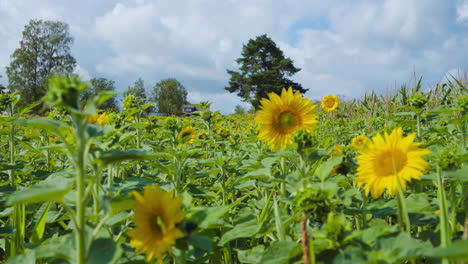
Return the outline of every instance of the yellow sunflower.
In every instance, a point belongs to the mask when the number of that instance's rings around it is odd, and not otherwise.
[[[196,138],[200,140],[204,140],[208,138],[207,135],[203,132],[201,132],[197,134],[196,137]]]
[[[101,114],[94,114],[90,116],[87,118],[87,122],[90,124],[99,124],[104,126],[108,124],[109,116],[110,115],[105,112]]]
[[[358,149],[363,147],[367,145],[370,141],[370,139],[366,136],[362,135],[358,135],[352,139],[352,146]]]
[[[328,95],[324,97],[323,97],[321,102],[321,106],[323,110],[327,112],[331,112],[335,110],[339,105],[339,97],[334,95]]]
[[[296,131],[302,129],[309,131],[315,128],[317,122],[315,112],[315,105],[307,98],[303,98],[299,91],[293,93],[291,86],[287,91],[284,87],[280,96],[274,93],[269,93],[268,95],[269,99],[263,98],[261,101],[260,109],[255,117],[255,121],[258,125],[259,129],[259,139],[265,142],[274,148],[283,149],[291,142],[290,136]]]
[[[422,157],[431,153],[429,149],[419,148],[422,143],[415,143],[416,133],[413,133],[404,138],[402,128],[395,128],[390,135],[386,132],[383,136],[379,134],[373,137],[371,141],[368,143],[366,148],[361,148],[360,153],[357,159],[359,166],[357,170],[355,182],[360,186],[365,184],[364,190],[367,196],[370,192],[373,198],[378,198],[386,188],[389,194],[394,195],[398,193],[397,179],[400,181],[403,191],[406,190],[407,183],[414,179],[420,179],[424,171],[430,166]]]
[[[196,131],[194,127],[190,126],[185,128],[179,133],[178,138],[180,140],[184,140],[182,141],[190,144],[193,143],[195,139],[195,135]]]
[[[146,185],[143,196],[137,192],[133,193],[136,201],[134,223],[135,221],[136,227],[126,233],[131,237],[130,246],[136,249],[137,254],[145,253],[147,263],[156,257],[162,264],[162,257],[167,252],[171,252],[172,247],[177,239],[182,238],[185,234],[175,225],[184,219],[185,214],[181,209],[182,201],[182,197],[173,198],[174,191],[166,192],[157,185]]]

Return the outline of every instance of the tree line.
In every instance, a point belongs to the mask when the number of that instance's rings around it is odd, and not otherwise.
[[[71,54],[71,46],[74,40],[69,31],[69,27],[66,23],[59,21],[30,20],[23,30],[19,48],[15,50],[11,56],[11,62],[6,68],[8,83],[7,87],[0,86],[0,93],[7,91],[18,92],[21,96],[23,105],[39,102],[46,92],[48,80],[55,75],[72,75],[76,65],[76,60]],[[292,60],[285,57],[283,53],[267,35],[262,35],[248,41],[243,47],[241,57],[236,60],[239,65],[239,71],[226,70],[230,76],[229,85],[224,89],[232,93],[236,93],[242,100],[251,104],[253,109],[257,109],[260,103],[260,99],[266,97],[268,93],[273,92],[280,93],[283,87],[293,87],[293,91],[307,92],[302,86],[288,78],[301,70],[294,66]],[[144,104],[153,102],[156,108],[152,111],[174,115],[181,111],[183,104],[187,103],[187,90],[176,78],[169,78],[156,83],[150,90],[145,85],[144,79],[139,78],[124,92],[124,96],[132,94]],[[102,78],[92,78],[88,81],[89,86],[82,96],[82,100],[85,101],[103,91],[116,91],[116,86],[113,80]],[[113,97],[101,106],[102,111],[119,111],[119,105],[117,98]],[[239,112],[240,110],[238,105],[234,111]]]

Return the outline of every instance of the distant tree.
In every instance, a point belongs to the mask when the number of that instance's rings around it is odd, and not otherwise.
[[[47,89],[46,85],[49,77],[54,74],[71,74],[75,66],[76,62],[70,52],[70,46],[74,40],[69,34],[69,28],[67,24],[59,21],[30,20],[24,29],[20,43],[20,47],[13,52],[10,64],[6,69],[9,84],[8,87],[11,91],[18,91],[22,96],[22,104],[27,104],[40,100],[45,94]]]
[[[161,81],[156,84],[155,85],[152,92],[152,99],[156,104],[158,112],[173,115],[181,113],[183,105],[187,103],[187,92],[184,86],[180,82],[173,78],[169,78]]]
[[[82,100],[85,101],[89,100],[92,97],[97,95],[98,94],[103,91],[111,91],[111,92],[115,91],[115,82],[112,80],[104,78],[93,78],[89,81],[92,85],[86,89],[82,94]],[[115,96],[107,100],[101,105],[100,104],[99,109],[106,111],[116,111],[118,110],[118,106],[117,101]]]
[[[0,93],[3,93],[6,89],[6,87],[1,84],[0,85]],[[0,79],[2,76],[3,75],[0,75]]]
[[[236,105],[234,111],[235,114],[244,114],[246,110],[240,105]]]
[[[300,69],[295,67],[292,60],[285,57],[282,51],[276,46],[275,42],[266,35],[260,35],[255,40],[250,39],[246,45],[243,45],[242,56],[235,61],[240,65],[240,72],[229,70],[226,71],[230,76],[229,86],[224,88],[231,93],[235,92],[245,101],[250,102],[255,109],[257,110],[261,99],[265,97],[271,92],[280,93],[283,88],[292,87],[294,91],[306,92],[309,89],[304,89],[301,85],[287,78],[300,71]]]
[[[138,78],[134,83],[133,86],[128,87],[128,88],[124,93],[124,97],[128,96],[128,95],[132,94],[138,98],[139,99],[143,100],[144,103],[148,102],[147,101],[147,96],[144,82],[142,78]]]

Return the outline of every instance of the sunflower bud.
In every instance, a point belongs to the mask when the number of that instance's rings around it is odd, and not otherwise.
[[[69,108],[77,110],[80,108],[79,100],[80,94],[87,86],[87,84],[81,81],[80,77],[76,76],[67,77],[55,76],[49,80],[49,90],[44,98],[45,102],[50,105],[59,108]]]
[[[422,93],[416,92],[418,93],[414,93],[409,100],[409,104],[414,108],[414,111],[418,114],[422,113],[423,112],[428,101],[426,96]]]

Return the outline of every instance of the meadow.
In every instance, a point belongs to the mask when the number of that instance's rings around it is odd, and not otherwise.
[[[86,85],[77,78],[54,78],[43,102],[52,109],[45,117],[34,116],[29,113],[36,105],[19,107],[20,98],[15,94],[1,94],[0,107],[4,114],[0,118],[0,173],[1,181],[0,236],[1,260],[7,263],[226,263],[461,263],[468,260],[468,154],[467,150],[468,88],[466,79],[453,79],[423,91],[420,80],[410,87],[403,87],[382,95],[370,92],[363,98],[345,101],[336,96],[327,96],[320,102],[314,102],[288,89],[277,95],[271,94],[261,101],[262,107],[255,113],[224,115],[209,109],[209,103],[202,104],[199,116],[182,117],[145,115],[145,111],[150,105],[139,105],[137,99],[130,95],[124,99],[123,110],[118,113],[99,112],[97,107],[114,94],[104,92],[84,103],[79,101],[79,95]]]

